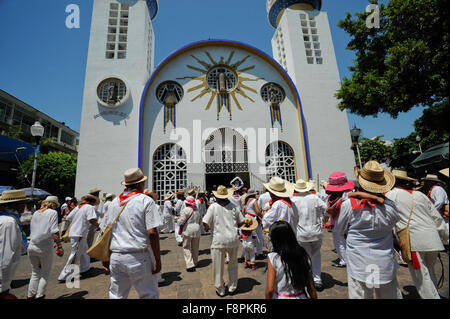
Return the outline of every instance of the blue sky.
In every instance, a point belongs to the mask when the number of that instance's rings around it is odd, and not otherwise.
[[[82,100],[92,9],[92,0],[0,0],[0,38],[2,42],[0,53],[0,88],[79,132],[80,124]],[[192,1],[180,0],[160,0],[159,12],[153,23],[155,34],[155,66],[171,53],[189,43],[210,38],[229,39],[251,44],[272,56],[271,41],[274,31],[267,21],[265,0],[196,0]],[[348,67],[352,65],[354,53],[345,49],[350,38],[345,32],[336,26],[337,22],[345,17],[346,10],[352,13],[365,10],[368,0],[324,0],[322,9],[328,13],[333,40],[341,78],[351,76]],[[414,130],[413,121],[422,115],[422,108],[416,108],[409,112],[402,114],[395,120],[381,113],[377,118],[356,116],[348,113],[350,127],[356,125],[362,129],[362,136],[370,138],[381,134],[388,140],[406,136]],[[65,24],[67,14],[65,10],[68,4],[77,4],[80,9],[80,29],[68,29]]]

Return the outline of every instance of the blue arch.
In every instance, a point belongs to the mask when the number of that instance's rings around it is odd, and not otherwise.
[[[321,0],[276,0],[274,4],[273,3],[268,13],[268,18],[271,25],[275,28],[277,28],[277,18],[281,11],[295,4],[310,4],[314,9],[315,10],[321,10],[322,2]]]
[[[297,98],[303,131],[303,142],[306,162],[307,174],[308,174],[307,178],[312,178],[308,138],[307,140],[306,124],[302,109],[301,99],[297,89],[292,79],[280,64],[269,55],[255,47],[238,41],[219,39],[211,39],[207,40],[203,40],[191,43],[184,46],[167,57],[157,66],[151,75],[144,88],[141,96],[139,114],[139,141],[138,145],[139,149],[138,156],[138,167],[141,167],[142,161],[142,138],[143,112],[145,97],[153,79],[158,73],[160,68],[162,68],[168,61],[191,48],[207,44],[221,44],[225,45],[234,44],[253,50],[257,52],[275,65],[284,75],[294,89],[296,98]]]
[[[152,20],[156,17],[158,10],[159,7],[158,0],[146,0],[148,8],[149,8],[150,16],[151,20]]]

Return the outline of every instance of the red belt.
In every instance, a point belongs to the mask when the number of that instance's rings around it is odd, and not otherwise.
[[[277,296],[292,298],[298,297],[304,294],[303,292],[298,294],[293,295],[278,293],[280,292],[275,291],[275,294],[279,295]]]
[[[257,216],[251,213],[247,212],[247,214],[253,217],[257,217]]]

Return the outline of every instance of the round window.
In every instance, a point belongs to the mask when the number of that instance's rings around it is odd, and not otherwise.
[[[109,78],[100,82],[97,88],[97,94],[99,101],[103,106],[110,107],[117,107],[123,105],[126,101],[129,95],[126,84],[121,80],[117,78]]]
[[[183,97],[184,93],[183,88],[177,82],[171,81],[166,81],[168,82],[164,82],[159,85],[156,91],[156,96],[159,102],[163,104],[168,106],[177,104]]]
[[[261,96],[264,101],[268,103],[275,104],[281,104],[285,98],[285,93],[282,87],[280,85],[271,82],[266,84],[261,88]]]
[[[235,72],[229,68],[224,66],[215,66],[207,73],[206,78],[207,83],[210,89],[212,89],[218,92],[229,92],[235,89],[238,83],[238,78]]]

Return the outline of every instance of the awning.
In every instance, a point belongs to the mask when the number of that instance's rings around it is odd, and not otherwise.
[[[437,145],[436,145],[428,149],[420,155],[413,161],[411,163],[412,167],[416,169],[421,168],[428,166],[434,165],[448,163],[449,159],[449,142]],[[448,166],[448,164],[444,166]]]

